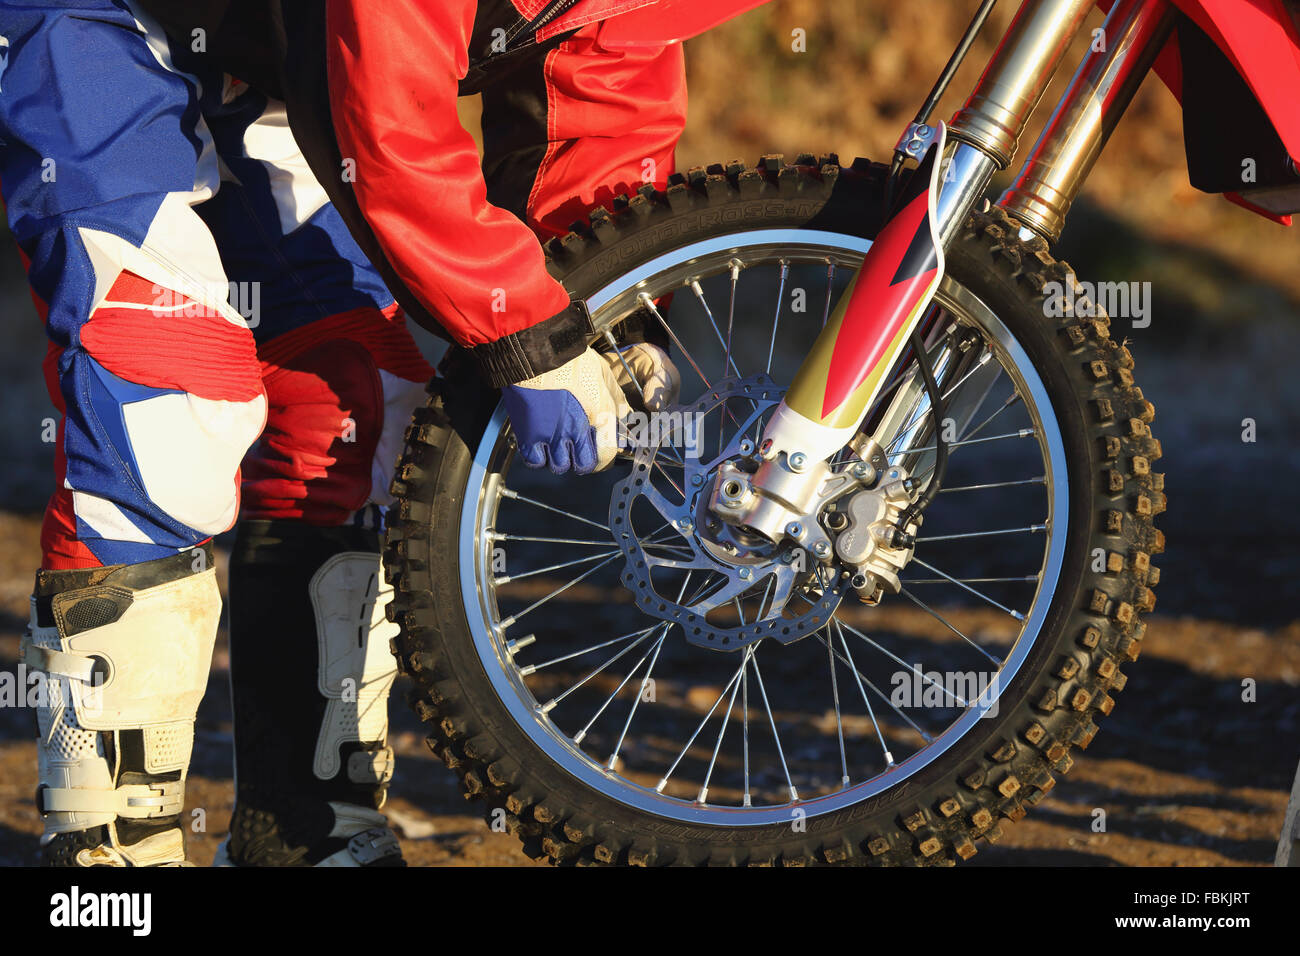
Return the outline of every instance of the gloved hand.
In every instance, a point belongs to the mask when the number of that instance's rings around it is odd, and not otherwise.
[[[657,411],[676,402],[680,391],[681,379],[679,371],[663,349],[655,345],[642,342],[619,348],[622,359],[612,353],[604,354],[613,369],[619,384],[634,406],[640,406],[644,394],[644,408],[649,411]],[[641,385],[639,392],[628,374],[628,367]]]
[[[503,387],[502,391],[523,463],[532,468],[549,467],[554,474],[585,474],[603,469],[612,462],[620,446],[618,425],[631,411],[624,385],[635,394],[636,388],[616,353],[599,353],[589,349],[564,365],[536,377]],[[622,349],[623,358],[646,393],[647,408],[653,411],[675,401],[681,378],[666,354],[655,346],[641,343]]]

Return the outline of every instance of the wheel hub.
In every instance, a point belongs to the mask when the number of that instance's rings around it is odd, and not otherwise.
[[[646,614],[681,625],[689,643],[722,650],[736,650],[768,637],[787,644],[816,631],[830,619],[851,586],[852,575],[811,558],[797,542],[776,542],[719,519],[712,507],[718,495],[742,491],[744,474],[752,472],[753,436],[763,416],[779,403],[785,392],[766,375],[722,382],[693,404],[676,409],[700,422],[715,414],[730,436],[716,456],[706,458],[700,441],[684,444],[679,455],[664,445],[673,437],[666,432],[634,450],[631,473],[614,486],[610,508],[610,526],[626,560],[621,579]],[[633,528],[632,509],[643,500],[663,520],[663,526],[641,535]],[[681,485],[669,479],[666,464],[682,471]],[[671,491],[656,484],[656,477],[673,486]],[[743,609],[745,601],[753,606],[748,616]],[[746,405],[751,411],[734,414]]]

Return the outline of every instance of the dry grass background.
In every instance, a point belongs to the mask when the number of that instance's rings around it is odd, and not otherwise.
[[[819,0],[776,0],[686,43],[690,99],[689,124],[678,154],[682,167],[740,157],[751,162],[764,152],[838,152],[845,161],[859,155],[884,161],[943,66],[977,4],[972,0],[911,0],[905,3],[870,0],[830,3]],[[1293,232],[1191,187],[1187,179],[1180,106],[1154,74],[1144,83],[1083,190],[1082,200],[1154,240],[1199,247],[1252,277],[1300,297],[1300,243]],[[963,103],[1019,5],[1009,2],[997,6],[935,115],[947,120]],[[1102,25],[1102,13],[1094,10],[1066,58],[1021,145],[1021,160],[1086,50],[1091,29]],[[1196,289],[1196,297],[1210,313],[1225,299],[1225,290]],[[791,37],[797,27],[806,31],[806,52],[792,52]],[[1104,277],[1154,281],[1152,274]],[[1198,284],[1194,276],[1181,276],[1186,283]]]

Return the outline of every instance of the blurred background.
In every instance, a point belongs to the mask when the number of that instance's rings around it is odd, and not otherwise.
[[[1097,740],[1043,805],[973,863],[1235,865],[1271,862],[1300,749],[1300,617],[1296,602],[1300,524],[1300,375],[1300,235],[1188,185],[1179,105],[1154,75],[1144,84],[1073,208],[1057,252],[1085,281],[1151,282],[1150,326],[1111,325],[1136,358],[1135,379],[1157,410],[1152,432],[1163,443],[1168,510],[1157,522],[1168,540],[1156,610],[1139,662]],[[777,0],[686,44],[691,107],[678,155],[679,169],[771,153],[837,153],[845,164],[859,156],[885,162],[973,12],[975,1]],[[40,375],[46,342],[29,298],[17,249],[0,236],[0,305],[8,346],[1,351],[0,468],[0,668],[13,671],[35,564],[40,511],[50,492],[53,445],[42,440],[45,419],[55,417]],[[392,710],[400,763],[392,805],[413,863],[524,863],[511,837],[490,833],[457,792],[455,781],[426,751],[398,686]],[[0,707],[0,864],[31,863],[40,826],[30,799],[35,780],[31,712]],[[230,812],[229,719],[223,651],[219,651],[201,719],[190,802],[208,808],[207,828],[191,837],[194,859],[205,864]],[[935,116],[948,117],[960,106],[1017,7],[1007,2],[996,9]],[[1022,144],[1022,156],[1086,48],[1085,29]],[[1109,812],[1106,833],[1090,828],[1096,806]],[[475,130],[477,103],[465,100],[461,119]],[[1241,700],[1245,679],[1255,681],[1256,700]],[[795,30],[804,30],[805,51],[791,49]],[[1254,421],[1254,442],[1242,441],[1246,418]],[[995,199],[1014,172],[1012,168],[990,190]],[[420,338],[431,357],[440,350],[435,339]]]

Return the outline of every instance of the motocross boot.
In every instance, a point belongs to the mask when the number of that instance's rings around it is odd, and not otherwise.
[[[230,631],[236,798],[229,835],[215,863],[258,866],[404,866],[397,840],[381,811],[393,767],[393,752],[387,744],[387,697],[397,670],[388,642],[398,629],[383,616],[392,591],[382,578],[378,532],[357,527],[317,527],[285,520],[250,520],[239,524],[230,567]]]
[[[115,866],[178,865],[185,861],[185,840],[181,818],[197,708],[205,690],[221,607],[210,543],[167,557],[137,564],[88,569],[38,572],[21,655],[26,666],[39,674],[37,807],[43,818],[42,853],[48,866]]]

